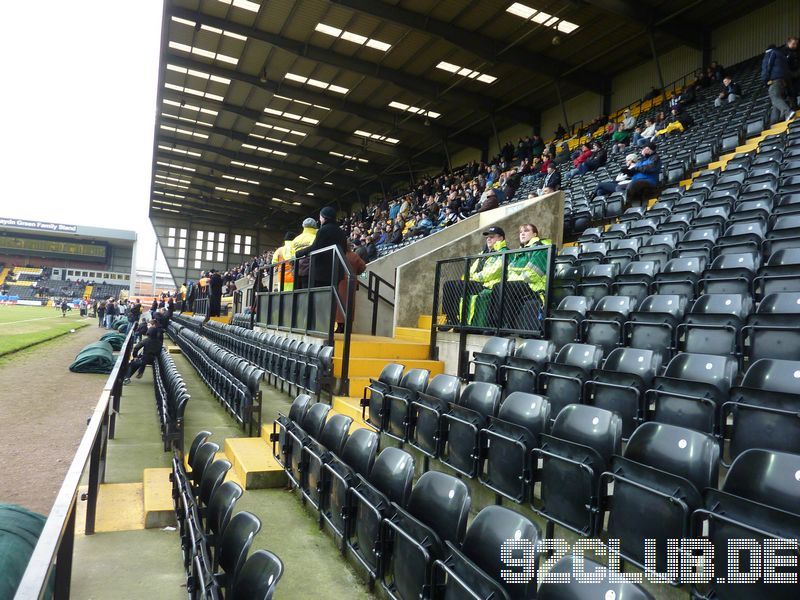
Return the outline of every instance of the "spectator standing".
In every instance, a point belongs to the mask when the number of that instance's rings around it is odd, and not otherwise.
[[[787,54],[771,44],[767,49],[762,60],[761,79],[767,87],[772,109],[771,122],[782,120],[788,120],[794,117],[794,113],[786,101],[786,97],[791,76]]]
[[[105,320],[106,300],[101,300],[97,305],[96,311],[98,318],[98,328],[104,325]]]
[[[306,218],[302,223],[302,232],[292,240],[293,254],[296,256],[297,251],[307,248],[313,243],[317,233],[317,223],[315,219],[311,218]],[[295,264],[296,269],[295,280],[295,289],[308,288],[309,259],[308,256],[297,260]]]
[[[282,291],[292,291],[294,286],[294,270],[292,262],[285,262],[284,264],[275,267],[274,280],[274,284]],[[287,231],[284,236],[284,244],[276,249],[272,258],[272,265],[286,261],[290,261],[295,258],[295,253],[293,245],[294,233]]]
[[[333,207],[327,206],[320,211],[320,227],[312,244],[296,253],[296,257],[303,257],[315,251],[333,246],[337,246],[343,256],[347,253],[347,242],[345,234],[336,222],[336,212]],[[313,287],[330,286],[334,280],[338,282],[343,278],[344,274],[338,262],[332,257],[330,252],[321,252],[310,257],[311,263],[309,276],[313,276]]]
[[[348,310],[350,317],[350,324],[352,325],[355,309],[355,305],[356,293],[353,294],[353,303],[348,309],[347,304],[349,296],[348,293],[348,281],[354,288],[354,292],[357,291],[357,277],[363,273],[366,269],[366,261],[356,252],[352,248],[348,248],[345,258],[348,264],[350,270],[354,277],[351,282],[346,276],[338,282],[338,292],[342,302]],[[345,320],[344,315],[337,305],[336,326],[335,333],[344,333]]]
[[[161,351],[163,339],[156,335],[152,335],[148,329],[147,335],[138,343],[134,347],[132,354],[133,358],[128,367],[128,371],[123,381],[125,385],[129,384],[131,376],[136,371],[136,378],[142,378],[146,365],[153,365],[156,358]]]
[[[208,312],[205,320],[208,321],[210,317],[219,317],[221,312],[221,306],[222,288],[223,284],[221,275],[214,269],[211,269],[208,284]]]

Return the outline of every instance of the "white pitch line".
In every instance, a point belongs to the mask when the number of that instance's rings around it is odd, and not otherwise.
[[[54,316],[52,317],[44,317],[31,319],[21,320],[9,322],[0,322],[0,325],[13,324],[42,320],[49,320],[63,317]]]

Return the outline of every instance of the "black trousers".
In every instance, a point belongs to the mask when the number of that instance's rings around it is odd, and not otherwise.
[[[460,313],[461,299],[464,294],[468,296],[477,294],[484,289],[483,285],[479,282],[471,281],[466,282],[460,281],[447,281],[443,283],[441,305],[442,311],[447,317],[447,324],[458,324],[460,321]],[[464,288],[466,283],[466,291]]]
[[[208,317],[219,317],[221,310],[221,296],[214,294],[210,294],[208,297]]]
[[[129,379],[137,370],[139,375],[143,374],[146,366],[149,365],[153,365],[155,356],[148,354],[143,354],[138,357],[133,359],[128,366],[128,372],[126,376]]]
[[[626,201],[629,206],[637,206],[644,205],[645,200],[646,200],[657,192],[658,187],[647,181],[640,180],[629,183],[626,193]]]

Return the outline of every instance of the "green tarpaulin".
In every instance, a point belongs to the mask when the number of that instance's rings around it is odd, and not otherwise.
[[[99,341],[88,345],[80,351],[69,368],[69,371],[83,373],[111,373],[115,361],[112,344],[107,341]]]
[[[109,332],[101,337],[101,341],[108,342],[112,347],[114,351],[119,351],[121,348],[126,336],[123,334],[115,332]]]
[[[11,504],[0,504],[0,598],[13,598],[29,561],[31,555],[46,521],[45,517],[27,510],[20,506]]]

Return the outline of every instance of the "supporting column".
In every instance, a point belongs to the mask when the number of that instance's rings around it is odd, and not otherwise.
[[[571,129],[566,109],[561,92],[560,87],[559,81],[555,79],[554,83],[556,90],[559,103],[562,111],[562,115],[564,120],[564,128],[571,133]]]
[[[648,33],[648,37],[651,49],[658,76],[660,89],[663,91],[665,87],[665,83],[662,72],[655,44],[654,35],[651,29]]]
[[[495,120],[493,115],[490,115],[490,119],[492,128],[495,138],[497,146],[497,153],[500,154],[502,147],[499,136],[496,126]]]
[[[444,138],[442,142],[446,159],[448,168],[451,173],[452,173],[453,167],[451,160],[450,154],[448,149],[447,142],[446,138]]]

